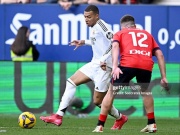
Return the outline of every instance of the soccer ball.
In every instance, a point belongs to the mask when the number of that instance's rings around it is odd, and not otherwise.
[[[30,129],[30,128],[34,127],[34,126],[36,123],[36,118],[34,114],[30,112],[24,112],[20,114],[18,119],[18,123],[21,128],[23,128]]]

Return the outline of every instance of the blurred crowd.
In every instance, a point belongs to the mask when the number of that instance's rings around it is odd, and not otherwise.
[[[100,4],[102,5],[111,4],[115,5],[113,4],[150,4],[155,0],[0,0],[0,3],[3,4],[19,4],[17,3],[27,4],[40,3],[38,4],[48,3],[52,3],[56,4],[57,3],[61,6],[66,10],[68,10],[71,6],[75,5],[84,4]]]

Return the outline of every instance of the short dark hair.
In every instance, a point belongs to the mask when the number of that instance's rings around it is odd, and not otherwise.
[[[95,14],[99,14],[99,10],[97,6],[93,5],[89,5],[85,10],[86,12],[90,12],[91,11],[95,13]]]
[[[133,16],[129,15],[125,15],[121,18],[120,23],[123,24],[121,23],[131,22],[135,24],[135,20]]]

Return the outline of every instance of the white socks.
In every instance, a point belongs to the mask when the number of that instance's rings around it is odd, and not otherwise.
[[[112,104],[112,107],[109,113],[111,116],[116,118],[116,120],[120,119],[122,116],[122,115]]]
[[[60,103],[58,110],[56,113],[57,114],[61,116],[63,116],[67,108],[70,104],[70,103],[74,96],[76,91],[76,86],[74,82],[69,78],[68,78],[66,82],[66,87]],[[120,119],[122,115],[113,105],[109,113],[111,116],[117,119]],[[101,105],[97,105],[100,107],[101,107]]]
[[[115,118],[117,119],[115,120],[119,120],[122,116],[122,114],[112,105],[111,109],[109,113],[109,115],[110,115]],[[100,108],[101,108],[101,104],[97,106],[99,107]]]
[[[68,78],[66,82],[66,87],[60,103],[58,111],[55,113],[61,116],[63,116],[66,110],[74,96],[76,91],[76,86],[73,81],[69,78]]]

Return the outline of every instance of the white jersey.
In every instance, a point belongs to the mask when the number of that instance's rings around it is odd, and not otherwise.
[[[111,43],[113,36],[113,31],[110,29],[108,24],[106,23],[101,19],[100,18],[97,22],[91,29],[90,42],[92,47],[93,55],[91,62],[98,64],[100,64],[100,61],[106,63],[108,67],[112,67],[112,63],[111,50]]]

